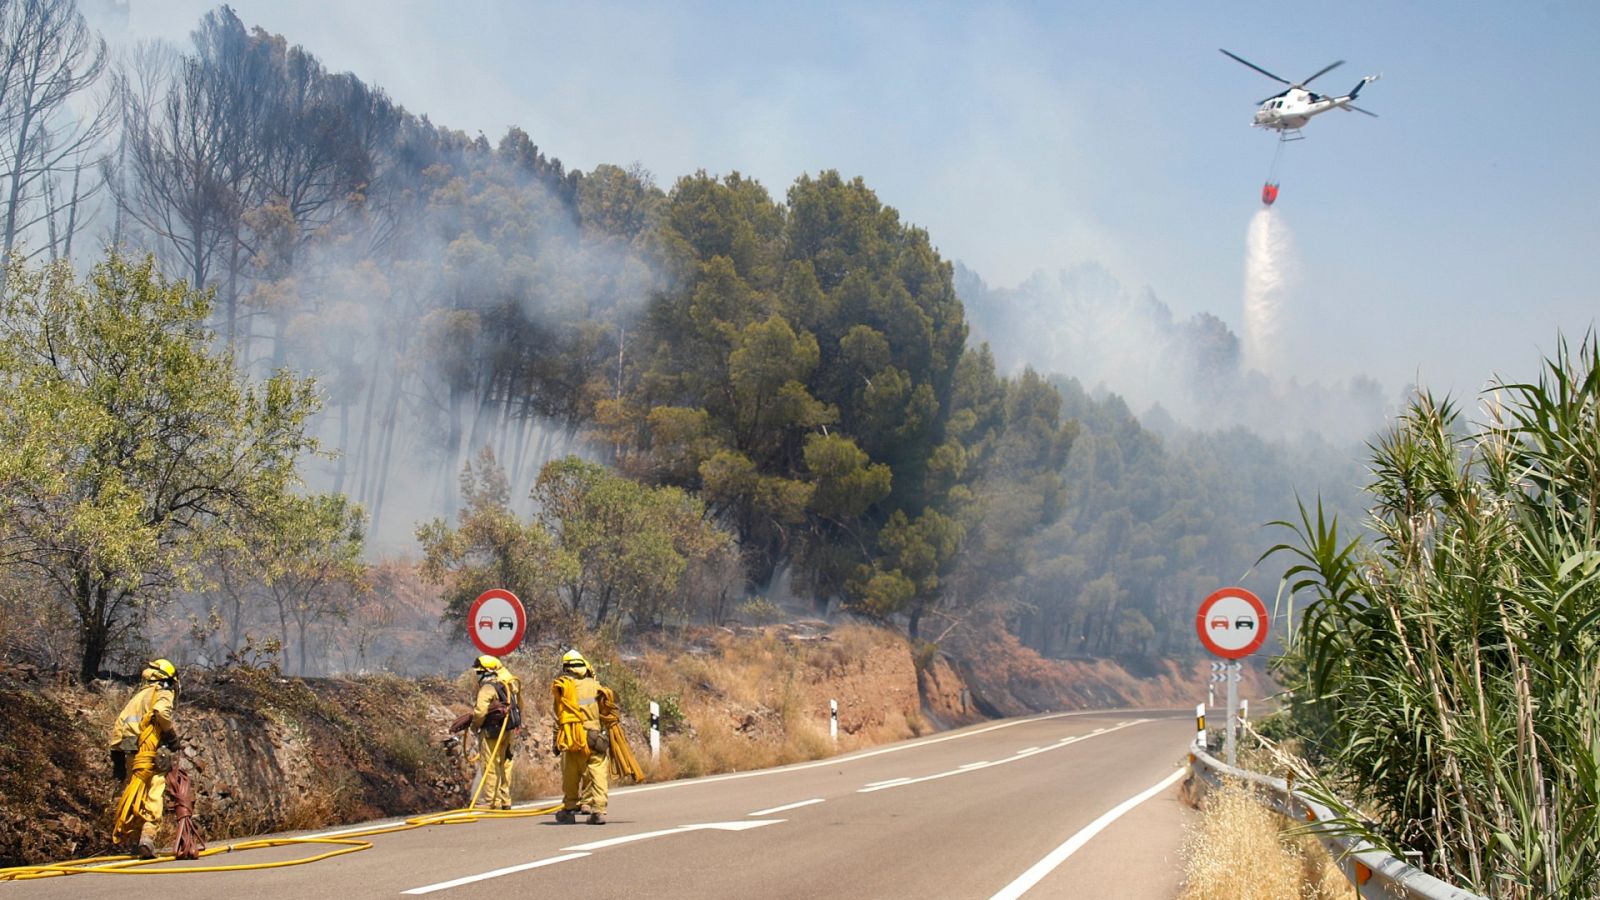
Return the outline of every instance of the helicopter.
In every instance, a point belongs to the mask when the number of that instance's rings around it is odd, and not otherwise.
[[[1219,48],[1220,52],[1232,59],[1272,79],[1288,86],[1286,90],[1260,101],[1252,123],[1256,127],[1278,131],[1280,141],[1298,140],[1302,138],[1300,131],[1314,116],[1335,108],[1355,111],[1374,117],[1378,115],[1352,104],[1365,85],[1379,79],[1379,75],[1366,75],[1346,95],[1332,97],[1318,94],[1307,89],[1306,84],[1343,64],[1343,60],[1333,62],[1298,83],[1289,81],[1256,65],[1229,51]]]

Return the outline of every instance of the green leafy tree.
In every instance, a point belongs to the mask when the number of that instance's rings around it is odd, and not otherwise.
[[[682,616],[692,611],[691,600],[677,590],[688,573],[717,563],[732,539],[707,521],[702,503],[676,487],[651,487],[618,475],[597,464],[569,457],[546,464],[533,490],[541,520],[562,551],[574,561],[562,588],[574,615],[587,615],[593,627],[628,619],[646,625],[660,624],[667,616]]]
[[[299,459],[316,448],[304,425],[317,404],[311,383],[281,372],[260,383],[249,383],[227,355],[213,351],[213,336],[205,325],[211,298],[158,275],[153,260],[132,261],[113,252],[80,282],[65,263],[35,270],[11,265],[0,310],[0,384],[5,400],[0,410],[0,445],[21,450],[0,472],[6,491],[3,531],[7,563],[32,566],[47,575],[78,622],[81,677],[92,678],[152,609],[197,581],[197,560],[232,533],[266,523],[291,500]]]

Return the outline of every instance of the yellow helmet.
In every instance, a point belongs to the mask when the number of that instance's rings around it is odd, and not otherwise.
[[[496,657],[491,655],[480,655],[475,661],[474,666],[478,670],[487,672],[499,670],[502,665],[501,661]]]
[[[589,664],[585,657],[575,648],[566,652],[562,658],[562,667],[568,669],[589,669]]]
[[[143,674],[144,680],[153,682],[176,679],[176,667],[169,659],[159,658],[148,662]]]

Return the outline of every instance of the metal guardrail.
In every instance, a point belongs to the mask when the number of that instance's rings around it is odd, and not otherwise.
[[[1392,900],[1396,898],[1418,898],[1422,900],[1482,900],[1486,898],[1440,880],[1359,838],[1318,830],[1317,837],[1328,850],[1340,869],[1356,888],[1360,897],[1375,900]],[[1190,766],[1193,783],[1202,791],[1220,786],[1223,776],[1260,787],[1263,799],[1276,811],[1298,821],[1325,822],[1337,817],[1333,810],[1293,789],[1285,780],[1230,766],[1192,744],[1190,751]]]

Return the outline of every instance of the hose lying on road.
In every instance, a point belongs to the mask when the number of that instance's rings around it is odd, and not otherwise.
[[[487,778],[479,779],[468,807],[409,818],[400,823],[341,833],[337,835],[254,839],[200,851],[199,858],[207,858],[220,854],[293,845],[332,845],[333,849],[302,858],[255,863],[154,868],[142,868],[176,859],[173,855],[163,855],[150,859],[121,855],[109,855],[58,863],[0,869],[0,881],[17,881],[77,874],[120,874],[141,875],[185,874],[272,869],[311,863],[371,848],[373,844],[363,838],[406,831],[435,825],[466,824],[480,820],[545,816],[556,812],[562,805],[520,810],[474,809]],[[506,735],[503,722],[491,759],[496,758]]]

